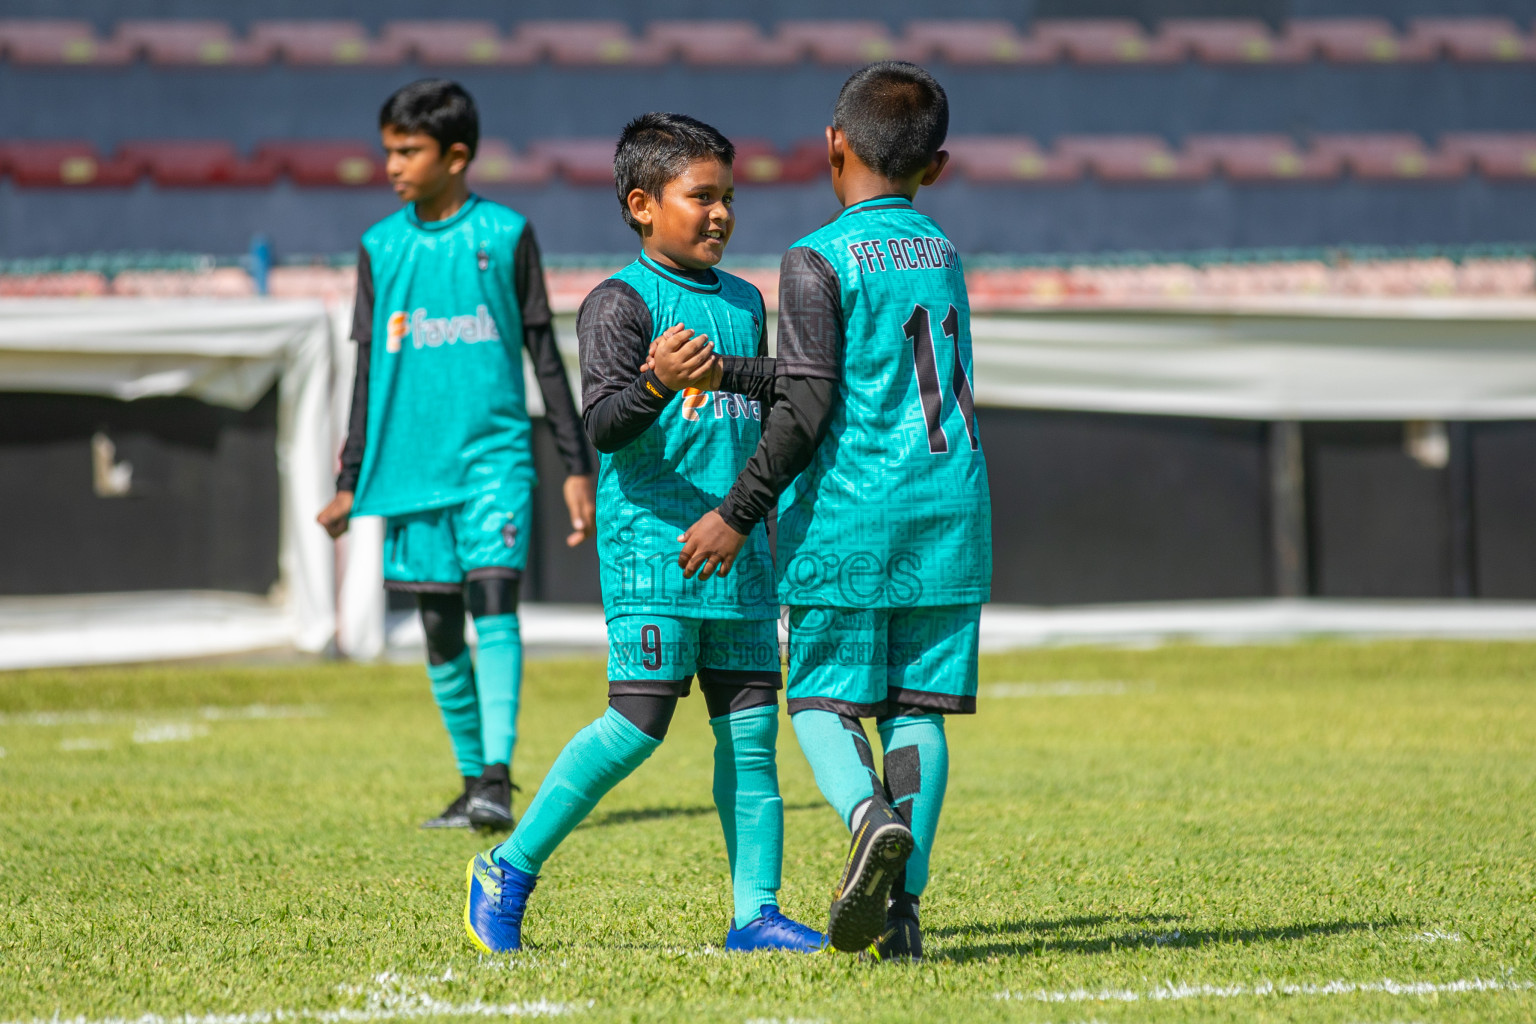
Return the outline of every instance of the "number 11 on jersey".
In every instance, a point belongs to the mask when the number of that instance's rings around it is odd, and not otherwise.
[[[927,429],[930,453],[943,454],[950,450],[942,425],[944,398],[938,372],[930,309],[918,303],[903,327],[905,334],[912,344],[915,374]],[[973,391],[961,358],[958,310],[951,304],[940,326],[953,347],[953,369],[950,384],[961,413],[972,451],[978,450],[979,441],[975,418]]]

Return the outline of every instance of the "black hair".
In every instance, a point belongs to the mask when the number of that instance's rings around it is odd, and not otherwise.
[[[927,166],[939,151],[947,135],[949,114],[947,96],[938,82],[924,68],[906,61],[881,61],[858,70],[843,84],[834,109],[833,126],[843,131],[849,147],[867,166],[893,181],[906,178]]]
[[[434,138],[444,154],[454,144],[461,143],[467,146],[471,160],[476,152],[480,135],[477,109],[470,94],[457,83],[442,79],[422,79],[400,88],[385,101],[379,113],[379,128],[391,127],[406,134],[422,133]]]
[[[624,220],[639,235],[642,226],[634,220],[628,204],[628,195],[636,188],[659,200],[666,185],[683,174],[690,162],[711,157],[728,167],[734,163],[735,150],[731,142],[716,129],[690,116],[663,112],[651,112],[636,117],[625,126],[616,147],[614,161],[615,185]]]

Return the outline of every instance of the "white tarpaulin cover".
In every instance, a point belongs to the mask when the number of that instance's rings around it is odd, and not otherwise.
[[[1272,420],[1467,420],[1536,418],[1536,302],[1525,300],[1360,300],[1300,298],[1170,309],[1065,311],[1024,315],[972,317],[976,398],[981,405]]]
[[[280,481],[280,595],[292,645],[304,651],[323,651],[335,634],[333,546],[312,518],[333,493],[334,431],[331,418],[332,378],[331,320],[320,301],[79,299],[0,300],[0,390],[98,395],[127,400],[156,396],[186,395],[213,404],[248,409],[279,381],[277,458]],[[253,627],[252,637],[270,637],[269,615]]]

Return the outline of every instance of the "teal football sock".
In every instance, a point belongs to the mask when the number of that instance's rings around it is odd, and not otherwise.
[[[928,881],[930,857],[947,786],[948,755],[943,716],[939,714],[901,716],[881,721],[877,725],[884,749],[883,762],[886,790],[894,807],[908,823],[914,835],[914,849],[906,864],[904,891],[913,896],[921,896]]]
[[[465,648],[456,658],[442,664],[427,666],[433,694],[452,742],[460,775],[479,777],[484,769],[480,714],[475,674],[469,651]]]
[[[798,741],[812,769],[818,787],[846,825],[851,828],[854,812],[880,788],[880,781],[875,772],[871,748],[858,720],[821,710],[803,710],[792,715],[791,720]]]
[[[776,704],[739,711],[709,720],[715,736],[713,793],[725,839],[732,880],[735,927],[742,928],[758,916],[762,905],[778,905],[777,892],[781,884],[783,836],[783,803],[779,794],[775,755],[778,730],[778,708]]]
[[[661,743],[647,735],[611,708],[605,714],[578,732],[560,753],[512,835],[493,851],[493,857],[536,876],[549,856],[607,792],[635,770]]]
[[[480,726],[484,761],[487,765],[502,763],[510,765],[515,741],[522,672],[522,649],[518,617],[514,614],[481,616],[474,620],[479,642],[476,676],[480,707]]]

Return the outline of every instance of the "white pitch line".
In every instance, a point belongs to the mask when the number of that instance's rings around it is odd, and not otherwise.
[[[60,1016],[0,1022],[4,1024],[283,1024],[287,1022],[311,1022],[315,1024],[358,1024],[437,1017],[554,1017],[568,1015],[583,1007],[575,1004],[538,1000],[499,1004],[479,1000],[463,1003],[454,1003],[427,995],[387,972],[376,977],[376,986],[366,990],[366,1004],[360,1008],[314,1009],[283,1009],[237,1013],[146,1015],[128,1017],[87,1018],[83,1016],[68,1018]],[[363,992],[363,986],[347,986],[344,991]]]
[[[279,705],[253,704],[235,707],[217,706],[171,710],[117,711],[94,710],[0,713],[0,726],[44,726],[97,725],[167,721],[236,721],[277,720],[323,717],[326,709],[318,705]]]
[[[1449,982],[1401,982],[1386,979],[1376,982],[1356,982],[1337,980],[1321,984],[1277,984],[1265,982],[1254,985],[1237,984],[1225,986],[1170,984],[1144,991],[1122,989],[1016,992],[1006,989],[993,995],[999,1001],[1030,1001],[1047,1003],[1164,1001],[1209,998],[1218,999],[1277,996],[1325,996],[1376,993],[1395,995],[1422,995],[1476,992],[1528,991],[1536,988],[1536,980],[1463,979]]]
[[[1008,682],[991,684],[981,687],[981,696],[992,698],[1011,698],[1120,695],[1135,692],[1140,693],[1153,691],[1153,684],[1148,682],[1059,680],[1047,682]]]

